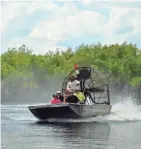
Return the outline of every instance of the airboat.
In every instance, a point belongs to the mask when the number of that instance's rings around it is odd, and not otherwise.
[[[91,117],[95,117],[101,115],[106,115],[110,113],[111,112],[110,95],[108,83],[106,83],[107,80],[102,72],[92,68],[89,66],[77,66],[65,77],[63,82],[62,85],[62,93],[65,94],[66,90],[67,84],[69,81],[70,76],[74,75],[76,79],[80,81],[80,84],[81,92],[83,92],[85,96],[85,101],[83,104],[77,103],[67,103],[62,102],[61,104],[49,104],[43,105],[29,106],[28,108],[35,117],[40,120],[47,120],[53,118],[74,118]]]

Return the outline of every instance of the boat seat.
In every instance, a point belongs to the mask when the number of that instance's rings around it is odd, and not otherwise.
[[[86,80],[90,78],[91,76],[91,69],[86,68],[88,69],[84,68],[79,70],[79,74],[77,75],[77,79],[80,80]]]

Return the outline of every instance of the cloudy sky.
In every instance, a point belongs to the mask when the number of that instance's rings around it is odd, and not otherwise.
[[[2,33],[2,40],[1,51],[2,53],[7,50],[8,47],[16,47],[25,44],[32,49],[36,53],[44,54],[49,50],[54,50],[58,47],[59,48],[64,49],[70,46],[75,50],[75,48],[82,43],[90,44],[100,42],[103,44],[122,43],[123,41],[132,42],[133,44],[137,44],[137,47],[141,48],[141,0],[64,0],[66,1],[58,0],[21,0],[2,0],[1,3],[1,10],[0,15],[1,19],[0,30]]]

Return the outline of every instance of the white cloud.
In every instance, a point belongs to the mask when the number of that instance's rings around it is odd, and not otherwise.
[[[28,15],[33,13],[38,10],[42,10],[51,11],[52,9],[56,9],[57,7],[56,3],[55,5],[51,0],[46,1],[42,1],[38,0],[29,2],[25,1],[20,1],[22,0],[16,1],[15,0],[7,1],[6,0],[2,3],[1,7],[2,19],[2,25],[1,30],[4,31],[9,24],[9,22],[17,17],[21,17],[28,16]]]
[[[0,5],[0,32],[2,32],[2,10]]]
[[[59,16],[57,15],[64,16],[68,14],[73,14],[77,11],[78,11],[77,7],[70,2],[68,2],[66,1],[64,6],[60,7],[54,3],[50,0],[36,0],[28,2],[23,0],[16,0],[7,1],[9,0],[4,0],[1,5],[1,15],[2,13],[1,21],[2,19],[1,30],[3,31],[5,30],[10,21],[17,17],[22,17],[27,16],[39,10],[44,10],[49,12],[50,11],[54,17],[55,17]]]
[[[39,0],[34,1],[29,3],[31,4],[30,6],[29,4],[29,8],[28,6],[26,10],[27,12],[28,13],[30,14],[38,10],[42,10],[51,11],[55,9],[57,9],[57,5],[52,2],[51,0],[44,1],[40,0],[42,1]],[[32,5],[32,6],[31,8],[31,5]]]
[[[135,8],[133,7],[140,9],[141,7],[141,0],[83,0],[81,1],[84,6],[88,8],[114,8],[118,7],[123,8]]]
[[[66,50],[66,47],[61,46],[57,46],[57,45],[50,43],[52,42],[48,42],[43,38],[36,38],[24,37],[22,38],[14,39],[10,41],[8,45],[10,45],[7,47],[15,47],[17,48],[23,45],[24,44],[29,47],[29,48],[33,50],[33,53],[38,54],[44,54],[48,52],[49,50],[54,51],[58,48],[61,50]]]
[[[30,36],[37,37],[43,37],[47,40],[51,41],[55,43],[65,40],[66,38],[73,37],[88,35],[92,35],[101,34],[105,39],[105,43],[116,42],[121,42],[125,41],[128,37],[129,35],[134,34],[138,31],[138,33],[141,33],[140,27],[141,25],[141,20],[140,18],[141,14],[141,10],[128,8],[114,8],[110,10],[109,16],[109,20],[105,23],[105,17],[101,14],[94,11],[82,11],[75,14],[77,15],[69,15],[65,17],[62,17],[58,16],[58,18],[53,20],[49,20],[41,23],[38,27],[33,28],[32,33],[31,31]],[[122,30],[121,29],[125,30],[127,27],[131,27],[133,30],[129,32],[123,34],[119,34],[118,31]]]
[[[65,39],[73,34],[77,36],[76,33],[78,33],[78,30],[77,30],[80,24],[79,23],[77,20],[83,21],[84,23],[82,16],[84,14],[80,15],[79,12],[79,11],[74,4],[66,2],[64,6],[60,7],[57,7],[52,13],[52,17],[50,20],[42,22],[35,27],[33,29],[31,33],[29,34],[30,38],[38,37],[39,38],[44,38],[47,40],[45,41],[55,45],[60,41],[64,40]],[[82,34],[81,30],[79,35]],[[77,16],[74,15],[77,14]],[[74,24],[77,23],[79,24]],[[82,24],[83,26],[83,23]]]
[[[114,8],[110,10],[109,18],[108,22],[104,25],[103,31],[104,37],[105,35],[105,42],[112,43],[118,42],[122,42],[126,40],[127,40],[128,36],[134,35],[137,34],[141,34],[141,20],[140,18],[141,14],[141,10],[128,8]],[[121,34],[118,34],[117,31],[123,28],[124,29],[125,29],[130,26],[133,30],[129,32]],[[108,38],[106,38],[107,35]]]
[[[68,15],[72,15],[79,11],[78,10],[76,6],[70,2],[64,2],[66,3],[62,6],[61,7],[57,5],[51,1],[45,1],[43,2],[30,2],[32,3],[23,2],[19,3],[15,2],[9,3],[10,2],[5,2],[3,6],[3,19],[4,17],[3,24],[3,32],[4,32],[7,26],[8,24],[9,26],[9,21],[13,20],[15,18],[20,15],[23,15],[19,17],[21,17],[26,16],[39,10],[44,10],[49,12],[49,11],[51,12],[52,20],[57,19],[58,15],[61,17],[65,17]],[[4,43],[3,44],[3,48],[11,47],[15,45],[17,45],[19,46],[23,44],[27,44],[28,46],[33,48],[33,47],[37,49],[37,53],[42,53],[46,52],[46,49],[50,49],[52,50],[56,49],[57,45],[56,39],[58,40],[56,36],[54,39],[54,35],[52,39],[53,32],[49,32],[51,33],[46,35],[50,38],[46,38],[46,41],[44,41],[44,36],[47,36],[43,34],[36,29],[34,29],[34,33],[35,37],[28,37],[24,38],[12,39],[11,40],[8,44]],[[49,24],[52,26],[54,24],[50,22]],[[39,35],[39,38],[36,37],[36,35]],[[57,23],[55,28],[59,25]],[[63,49],[64,49],[64,47],[60,47]],[[39,50],[42,49],[42,52]],[[28,4],[32,4],[32,8],[31,5]],[[44,24],[43,22],[40,24]],[[13,11],[12,12],[12,13],[9,12]],[[60,37],[59,35],[58,38]],[[4,49],[3,51],[5,51]]]
[[[101,2],[119,2],[117,3],[122,2],[123,2],[123,0],[82,0],[83,3],[87,5],[94,3]],[[137,1],[135,2],[139,1],[140,3],[141,0],[124,0],[125,3],[126,2],[134,2]]]
[[[19,11],[20,13],[20,9],[19,5],[16,5],[16,3],[2,3],[1,8],[2,17],[2,21],[1,26],[2,24],[1,30],[4,31],[4,30],[7,26],[9,21],[16,17],[16,16],[20,15]]]
[[[88,11],[83,11],[76,13],[76,15],[69,15],[64,17],[60,16],[57,18],[53,20],[49,20],[45,22],[43,22],[37,27],[33,28],[32,33],[31,31],[30,36],[37,37],[43,37],[50,41],[58,42],[70,37],[73,37],[82,36],[86,34],[97,34],[101,32],[101,28],[103,24],[104,26],[104,20],[105,22],[104,16],[96,12]]]
[[[107,17],[93,9],[91,11],[87,9],[82,10],[78,9],[75,3],[66,1],[62,7],[50,1],[46,2],[34,2],[28,3],[24,2],[19,4],[15,3],[10,4],[7,2],[4,3],[3,10],[5,9],[4,14],[4,24],[5,30],[7,25],[9,25],[9,21],[13,19],[17,16],[23,15],[25,16],[38,11],[36,10],[45,10],[47,15],[50,11],[50,15],[48,19],[40,22],[34,25],[31,31],[27,37],[22,37],[17,39],[13,39],[8,43],[4,43],[5,47],[10,46],[20,45],[25,44],[33,49],[36,49],[36,53],[45,53],[48,49],[52,50],[56,49],[59,42],[70,38],[77,37],[87,36],[92,35],[96,38],[97,35],[101,35],[104,39],[104,43],[109,44],[118,42],[120,43],[126,40],[130,37],[134,36],[135,37],[141,34],[141,18],[140,20],[141,13],[141,9],[131,8],[127,8],[127,4],[123,9],[122,3],[115,7],[108,7],[111,3],[107,3],[103,7],[109,9],[109,14],[107,22],[106,19]],[[87,2],[87,5],[93,6],[91,1]],[[122,31],[129,28],[130,29],[122,34]],[[99,1],[94,0],[93,3],[98,3]],[[112,2],[112,5],[116,6]],[[61,47],[64,49],[66,47]],[[32,8],[31,6],[32,3]]]

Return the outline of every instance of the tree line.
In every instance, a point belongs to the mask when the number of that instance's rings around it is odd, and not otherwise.
[[[93,44],[87,45],[89,44],[82,44],[77,47],[74,51],[69,47],[65,52],[57,48],[55,52],[49,51],[43,55],[37,55],[33,53],[31,49],[30,49],[25,45],[20,46],[22,47],[16,48],[9,48],[6,53],[1,54],[1,81],[4,92],[13,92],[8,90],[9,88],[22,89],[35,89],[47,84],[51,77],[59,77],[63,76],[71,70],[73,69],[73,64],[84,65],[82,64],[88,65],[101,70],[108,75],[110,79],[117,83],[122,84],[126,83],[132,86],[136,86],[137,87],[141,85],[141,50],[134,45],[130,43],[125,42],[121,44],[103,45],[101,43]]]

